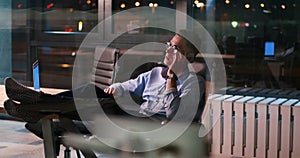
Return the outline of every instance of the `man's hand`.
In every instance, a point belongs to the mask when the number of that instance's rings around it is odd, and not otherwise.
[[[167,73],[167,75],[175,73],[178,76],[179,75],[178,72],[182,72],[182,70],[186,68],[185,66],[188,61],[187,61],[186,57],[179,52],[175,54],[174,53],[172,63],[169,67],[169,69]]]
[[[117,95],[117,90],[113,87],[108,87],[104,89],[104,92],[108,94]]]

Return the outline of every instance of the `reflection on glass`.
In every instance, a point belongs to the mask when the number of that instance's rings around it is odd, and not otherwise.
[[[159,16],[160,16],[159,9],[159,7],[164,7],[174,9],[176,9],[176,4],[173,0],[169,1],[137,1],[131,0],[129,1],[116,0],[112,1],[112,14],[115,14],[112,23],[112,33],[118,34],[119,33],[126,32],[129,34],[152,34],[154,33],[152,29],[144,28],[144,26],[149,24],[150,23],[164,23],[168,25],[173,24],[174,28],[175,26],[175,13],[174,15],[170,15],[170,19],[162,19],[158,21],[157,20]],[[145,7],[147,8],[143,10],[144,15],[138,14],[126,14],[122,13],[121,15],[116,14],[116,13],[133,8],[137,8],[138,7]],[[168,34],[162,30],[161,29],[158,33],[156,29],[155,33],[164,34]],[[151,18],[156,19],[156,20],[151,20],[153,19]]]
[[[85,1],[79,0],[44,0],[42,6],[42,29],[45,33],[66,34],[82,33],[89,32],[93,27],[97,25],[97,18],[98,0],[83,0]]]
[[[77,50],[76,48],[68,47],[54,47],[45,46],[41,47],[38,47],[37,50],[39,62],[40,70],[40,74],[41,84],[45,87],[50,87],[57,88],[55,87],[64,88],[71,88],[72,72],[74,62],[77,54]]]
[[[282,88],[300,88],[299,76],[295,75],[291,75],[299,65],[293,64],[296,60],[295,58],[299,52],[299,5],[299,1],[251,1],[247,2],[243,1],[232,1],[226,0],[224,1],[210,0],[205,1],[201,0],[194,0],[193,4],[189,7],[193,10],[192,16],[197,20],[209,31],[216,42],[221,53],[225,55],[233,55],[235,58],[234,62],[225,61],[227,71],[228,81],[232,86],[255,87]],[[202,2],[205,5],[197,5]],[[293,74],[299,74],[299,72]]]

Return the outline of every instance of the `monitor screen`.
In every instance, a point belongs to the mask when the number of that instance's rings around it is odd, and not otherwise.
[[[267,41],[266,43],[265,41],[264,55],[267,56],[274,56],[275,54],[275,43],[271,41]]]
[[[40,90],[40,86],[39,71],[39,64],[37,59],[33,64],[33,80],[34,88],[37,92],[38,91]]]

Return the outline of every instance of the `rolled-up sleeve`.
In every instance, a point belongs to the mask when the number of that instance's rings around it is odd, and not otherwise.
[[[117,96],[122,97],[120,96],[125,96],[130,94],[130,92],[132,92],[137,95],[142,96],[143,91],[145,87],[147,81],[149,77],[150,72],[145,72],[147,73],[140,74],[137,78],[133,79],[131,79],[127,81],[120,83],[115,83],[110,86],[111,87],[115,88],[117,91]]]

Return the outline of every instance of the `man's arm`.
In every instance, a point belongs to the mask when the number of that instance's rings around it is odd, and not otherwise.
[[[203,86],[203,81],[199,81],[196,76],[192,75],[189,79],[184,82],[180,90],[181,91],[180,95],[176,88],[172,87],[172,79],[168,79],[170,83],[170,89],[169,87],[168,91],[166,87],[165,96],[165,100],[164,98],[165,106],[166,116],[168,120],[172,119],[176,115],[177,115],[175,119],[178,120],[189,120],[194,119],[194,117],[198,109],[200,101],[201,98],[204,93]]]
[[[131,79],[127,81],[120,83],[115,83],[108,87],[104,89],[104,92],[110,94],[112,94],[116,96],[120,96],[129,95],[131,91],[132,92],[133,92],[137,95],[141,95],[145,86],[146,81],[149,75],[150,75],[150,71],[143,73],[138,76],[137,78],[133,79]]]

